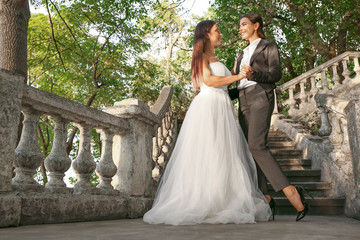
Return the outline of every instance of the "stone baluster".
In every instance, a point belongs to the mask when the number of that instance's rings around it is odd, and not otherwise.
[[[176,130],[175,127],[175,121],[174,114],[170,108],[168,116],[168,120],[170,124],[169,129],[170,127],[169,131],[169,135],[166,139],[166,142],[170,145],[172,145],[174,137],[174,131]]]
[[[318,106],[318,107],[321,112],[321,125],[319,131],[318,129],[318,134],[321,136],[329,136],[332,131],[332,128],[329,122],[328,116],[328,112],[329,112],[326,106]]]
[[[100,162],[98,164],[96,168],[96,172],[99,177],[100,181],[99,185],[96,187],[101,190],[100,191],[101,194],[110,194],[115,192],[113,187],[111,184],[112,178],[116,173],[117,169],[115,164],[114,164],[112,156],[112,152],[114,132],[109,129],[99,129],[101,130],[96,130],[101,133],[102,139],[102,150]]]
[[[163,134],[162,138],[164,139],[162,147],[162,151],[165,155],[166,158],[168,158],[170,153],[169,151],[170,149],[168,142],[167,144],[167,139],[169,135],[170,128],[170,124],[167,120],[167,118],[168,112],[167,112],[162,120],[162,124]]]
[[[332,66],[332,69],[333,75],[332,79],[334,83],[334,85],[332,89],[333,90],[335,90],[339,88],[340,86],[340,78],[337,72],[337,69],[338,63],[334,63]]]
[[[315,96],[318,92],[319,91],[317,87],[316,88],[316,83],[315,78],[316,80],[316,75],[312,75],[310,78],[311,85],[310,96],[309,102],[315,102],[315,98],[314,98]]]
[[[350,72],[347,65],[347,61],[349,60],[349,57],[345,58],[342,61],[343,67],[343,71],[342,73],[345,79],[344,80],[344,84],[345,84],[349,83],[350,79]]]
[[[91,144],[91,132],[92,126],[85,124],[75,124],[80,130],[80,134],[79,153],[72,165],[74,170],[76,174],[77,180],[76,184],[74,186],[74,194],[88,193],[90,194],[94,192],[94,188],[90,180],[91,176],[95,169],[96,165],[92,157],[90,148]]]
[[[159,180],[161,175],[160,171],[161,171],[160,167],[158,164],[158,160],[161,153],[161,151],[160,147],[158,143],[159,142],[158,139],[159,132],[161,131],[161,127],[157,127],[156,129],[155,137],[153,137],[153,153],[152,157],[153,157],[154,166],[152,171],[152,175],[153,179],[157,181]]]
[[[307,99],[307,95],[305,89],[305,87],[306,79],[303,80],[299,83],[300,87],[300,92],[299,97],[301,101],[300,108],[302,108]]]
[[[49,181],[45,186],[47,191],[57,193],[67,193],[71,191],[70,189],[66,188],[66,185],[63,179],[66,171],[70,168],[71,164],[71,160],[68,155],[66,151],[66,133],[67,121],[59,116],[50,116],[50,118],[55,124],[53,145],[52,149],[50,153],[44,162],[46,168],[49,172]]]
[[[38,192],[43,190],[44,188],[36,182],[33,176],[35,174],[36,170],[41,164],[44,158],[44,156],[39,149],[38,142],[38,128],[40,113],[28,107],[23,107],[22,111],[24,115],[23,127],[20,141],[15,151],[15,159],[14,163],[16,175],[12,180],[13,186],[15,189],[23,191],[33,191]]]
[[[274,107],[273,114],[278,114],[279,113],[278,109],[277,96],[276,90],[274,88]]]
[[[359,64],[358,57],[356,57],[352,60],[354,60],[354,70],[356,74],[356,79],[359,79],[360,78],[360,68]],[[359,80],[356,82],[358,83]]]
[[[322,87],[324,92],[325,90],[325,92],[329,91],[328,84],[329,86],[328,80],[326,74],[327,69],[323,69],[321,73]]]
[[[289,98],[287,102],[289,104],[290,108],[290,110],[295,110],[296,108],[296,100],[294,98],[294,92],[295,86],[293,86],[288,89],[289,94]]]

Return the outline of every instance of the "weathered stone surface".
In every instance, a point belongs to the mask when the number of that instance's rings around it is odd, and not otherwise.
[[[1,69],[0,70],[0,139],[0,191],[11,191],[11,187],[12,169],[14,158],[14,150],[16,147],[17,138],[18,134],[18,127],[20,119],[20,111],[22,92],[24,78],[18,75],[15,75],[5,70]]]
[[[358,187],[358,191],[360,192],[360,186],[359,188],[360,182],[360,110],[359,101],[352,101],[347,107],[345,110],[347,114],[347,122],[352,124],[348,124],[348,135],[352,160],[353,168],[353,172],[355,180],[355,182]]]
[[[131,130],[125,135],[117,135],[114,137],[113,150],[113,159],[118,171],[113,178],[112,186],[113,185],[115,189],[132,196],[146,196],[151,193],[148,192],[153,183],[152,176],[152,139],[154,130],[153,126],[136,119],[131,119],[130,122]]]
[[[0,193],[0,227],[18,226],[20,224],[21,206],[21,198],[15,194],[13,193]]]
[[[128,218],[138,218],[143,216],[147,211],[151,209],[153,201],[153,198],[135,197],[131,197],[129,198],[128,213]]]
[[[118,219],[127,217],[128,205],[128,201],[124,197],[118,196],[89,195],[85,194],[81,195],[61,194],[22,194],[21,217],[20,225],[51,223],[86,221],[90,221],[110,219]]]

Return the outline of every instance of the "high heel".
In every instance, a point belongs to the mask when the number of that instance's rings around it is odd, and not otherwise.
[[[272,216],[273,220],[274,220],[276,212],[276,204],[275,200],[271,197],[271,199],[269,203],[270,208],[272,212]]]
[[[300,221],[301,219],[305,217],[308,212],[310,208],[309,204],[305,202],[305,195],[312,198],[313,200],[313,198],[310,194],[306,192],[302,186],[295,186],[295,187],[298,192],[300,196],[301,201],[304,206],[304,209],[302,211],[298,211],[297,218],[296,216],[296,221]]]
[[[304,202],[303,204],[304,206],[304,210],[300,211],[298,211],[296,219],[296,221],[300,221],[301,219],[305,217],[309,210],[309,206],[308,203]]]

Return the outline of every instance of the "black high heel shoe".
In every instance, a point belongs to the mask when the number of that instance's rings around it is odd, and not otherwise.
[[[308,203],[306,203],[305,198],[305,194],[313,199],[313,197],[305,191],[303,187],[299,186],[295,186],[295,187],[299,194],[301,199],[302,204],[304,205],[304,209],[302,211],[298,211],[296,219],[296,221],[300,221],[301,219],[305,217],[308,212],[310,208]]]
[[[276,212],[276,204],[275,200],[271,197],[271,199],[269,203],[270,208],[272,212],[272,216],[273,220],[274,220]]]

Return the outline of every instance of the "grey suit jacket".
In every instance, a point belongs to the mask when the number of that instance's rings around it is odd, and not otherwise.
[[[280,60],[278,48],[276,43],[268,41],[269,40],[262,39],[259,43],[254,52],[252,56],[250,61],[250,65],[253,69],[253,77],[252,81],[256,82],[267,92],[271,91],[276,87],[275,83],[279,81],[282,77],[282,73],[280,64]],[[238,97],[238,92],[236,88],[228,91],[232,100]],[[237,60],[236,69],[236,74],[238,74],[240,70],[240,66],[243,55],[242,53]]]

